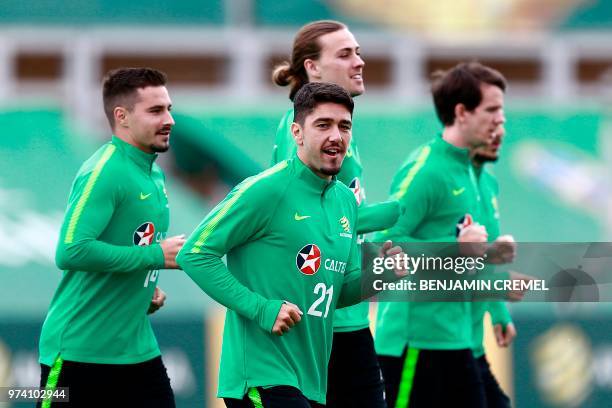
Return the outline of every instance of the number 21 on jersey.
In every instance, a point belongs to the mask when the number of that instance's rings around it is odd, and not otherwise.
[[[333,284],[328,289],[324,283],[318,283],[314,288],[314,294],[318,297],[312,304],[308,310],[307,314],[317,317],[321,317],[326,318],[328,314],[330,306],[333,296]],[[324,306],[324,313],[322,310]],[[324,301],[325,305],[323,306]]]

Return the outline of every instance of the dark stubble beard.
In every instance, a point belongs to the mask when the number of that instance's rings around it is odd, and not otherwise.
[[[486,163],[489,162],[493,163],[498,161],[499,157],[497,154],[495,157],[480,154],[476,154],[473,159],[474,161],[477,165],[481,165]]]
[[[334,169],[324,168],[320,168],[320,173],[321,173],[328,176],[334,176],[338,174],[340,172],[340,168]]]
[[[168,144],[163,146],[153,145],[150,146],[152,151],[155,153],[163,153],[168,151],[170,146],[169,147],[169,142]]]

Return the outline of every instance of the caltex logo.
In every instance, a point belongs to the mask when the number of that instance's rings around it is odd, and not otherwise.
[[[355,197],[358,207],[361,203],[362,199],[362,191],[359,178],[355,177],[349,184],[349,188],[353,193]]]
[[[133,239],[134,245],[141,246],[145,246],[150,245],[153,241],[155,233],[155,229],[154,224],[150,222],[146,222],[139,226],[136,230],[133,235]]]
[[[308,275],[314,275],[318,270],[320,266],[321,262],[321,254],[320,250],[316,244],[310,244],[303,247],[298,253],[296,259],[296,266],[303,274]]]
[[[465,214],[459,221],[457,225],[456,226],[456,236],[459,236],[462,230],[466,228],[474,223],[473,218],[470,214]]]

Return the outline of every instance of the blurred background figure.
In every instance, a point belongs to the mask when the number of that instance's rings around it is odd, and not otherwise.
[[[526,0],[473,0],[424,2],[401,0],[380,3],[360,0],[299,0],[281,3],[271,0],[188,0],[166,3],[135,0],[118,8],[113,1],[63,2],[61,12],[49,2],[26,3],[10,0],[3,2],[0,17],[0,197],[0,385],[37,385],[40,373],[36,360],[37,340],[53,291],[61,278],[52,258],[72,177],[107,136],[99,88],[104,72],[122,66],[150,66],[168,73],[175,122],[170,149],[158,163],[165,169],[171,215],[169,235],[190,231],[236,182],[267,167],[280,113],[287,109],[287,91],[269,82],[270,70],[288,56],[296,29],[311,21],[330,18],[348,25],[361,46],[368,92],[359,97],[353,132],[359,145],[369,203],[386,199],[392,175],[409,152],[442,130],[431,106],[428,78],[433,71],[475,59],[504,73],[509,85],[506,95],[507,124],[503,160],[496,164],[504,231],[511,231],[517,241],[609,241],[612,234],[611,148],[609,103],[612,66],[612,3],[602,0],[574,0],[530,2]],[[612,397],[612,310],[605,304],[579,304],[569,307],[525,303],[512,306],[512,315],[520,333],[509,351],[486,350],[497,379],[518,407],[605,407]],[[198,293],[197,287],[182,274],[163,275],[160,284],[170,299],[163,313],[152,320],[179,407],[214,406],[222,313]],[[573,364],[572,355],[581,355],[579,366]],[[385,143],[379,138],[359,136],[383,134]],[[557,362],[549,354],[566,356]]]

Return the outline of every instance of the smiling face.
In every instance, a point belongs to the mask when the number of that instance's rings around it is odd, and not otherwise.
[[[325,82],[337,84],[347,90],[351,96],[361,95],[365,90],[363,78],[363,68],[365,64],[360,55],[360,48],[353,35],[348,29],[342,29],[319,37],[318,41],[321,47],[320,55],[318,60],[307,59],[304,63],[310,82]]]
[[[466,144],[472,149],[493,144],[498,128],[505,123],[504,109],[504,93],[499,87],[488,84],[482,84],[480,87],[482,98],[480,104],[471,111],[465,110],[457,115],[459,122],[461,133]],[[497,147],[500,147],[498,142]]]
[[[166,86],[150,86],[137,89],[132,108],[120,106],[115,108],[115,122],[117,126],[116,133],[122,132],[129,143],[147,153],[164,152],[168,150],[171,129],[175,123],[170,112],[172,105]]]
[[[310,114],[305,117],[303,126],[296,122],[292,124],[291,130],[298,147],[297,152],[299,159],[316,174],[322,178],[329,179],[340,171],[342,163],[351,140],[352,117],[348,109],[341,104],[330,102],[318,103]]]

